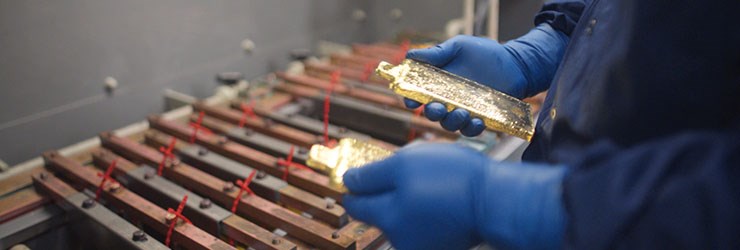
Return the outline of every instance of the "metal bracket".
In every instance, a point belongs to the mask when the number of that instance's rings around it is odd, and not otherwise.
[[[195,224],[202,225],[201,228],[214,235],[220,235],[219,223],[233,214],[229,211],[216,205],[205,206],[201,207],[201,202],[206,199],[199,195],[189,191],[174,183],[166,179],[151,173],[156,173],[156,169],[146,165],[144,165],[136,169],[126,173],[130,181],[128,188],[133,191],[141,195],[145,198],[156,203],[162,207],[177,207],[183,196],[188,195],[188,200],[184,212]]]
[[[245,145],[270,154],[283,157],[288,155],[292,144],[243,128],[234,128],[225,135],[235,141]],[[308,156],[306,148],[296,148],[293,155],[293,159],[302,164],[305,164]]]
[[[191,165],[204,169],[211,174],[221,179],[228,180],[245,179],[255,169],[248,166],[225,157],[215,153],[211,153],[207,151],[202,151],[203,147],[191,146],[180,149],[180,159]],[[253,183],[256,184],[252,190],[268,200],[276,201],[280,199],[280,190],[288,185],[285,181],[266,174],[258,174],[258,178],[254,178]]]
[[[1,224],[0,225],[0,249],[7,249],[14,245],[31,239],[43,233],[52,228],[54,228],[67,221],[63,211],[56,205],[50,204],[27,213]]]
[[[66,204],[65,209],[74,209],[73,214],[83,216],[92,220],[99,226],[105,229],[109,234],[104,234],[117,236],[115,238],[105,237],[106,241],[100,241],[103,245],[108,247],[128,249],[170,249],[150,236],[144,233],[139,229],[114,213],[102,205],[92,206],[86,208],[82,206],[86,201],[91,199],[83,193],[77,193],[65,198]],[[93,234],[102,232],[100,230],[91,230]]]

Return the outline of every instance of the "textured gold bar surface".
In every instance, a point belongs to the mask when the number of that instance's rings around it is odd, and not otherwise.
[[[386,62],[381,62],[375,71],[382,77],[390,81],[389,89],[400,95],[424,104],[434,101],[444,103],[450,112],[456,108],[462,108],[469,111],[472,117],[476,117],[483,120],[487,128],[519,137],[529,141],[532,137],[534,132],[534,123],[529,104],[518,99],[483,85],[448,72],[430,65],[407,59],[400,64],[395,66]]]
[[[310,150],[308,159],[306,163],[309,167],[329,173],[331,184],[344,189],[343,180],[343,176],[345,172],[351,168],[361,167],[369,163],[384,159],[393,154],[393,152],[383,148],[364,141],[352,138],[342,138],[334,148],[331,148],[318,144],[313,145]]]

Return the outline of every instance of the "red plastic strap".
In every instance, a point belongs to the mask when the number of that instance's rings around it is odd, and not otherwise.
[[[167,234],[166,233],[165,245],[169,247],[171,241],[171,237],[174,230],[176,224],[179,219],[181,219],[187,223],[191,225],[191,221],[181,214],[187,201],[188,197],[189,196],[185,195],[180,203],[177,208],[177,210],[174,210],[170,208],[168,208],[167,212],[175,215],[175,217],[170,223]]]
[[[99,172],[97,175],[98,177],[102,177],[102,179],[96,191],[95,200],[95,201],[99,201],[100,196],[103,189],[104,184],[108,181],[110,181],[113,183],[117,183],[111,176],[113,169],[115,169],[117,163],[117,159],[114,159],[108,167],[105,172],[105,174]]]
[[[206,134],[212,134],[212,132],[207,128],[202,126],[202,121],[205,114],[202,110],[199,114],[197,121],[195,123],[191,122],[189,125],[193,127],[193,131],[190,137],[189,143],[194,143],[197,136],[198,132],[203,132]]]
[[[325,143],[325,147],[326,146],[330,148],[334,148],[338,143],[339,142],[335,139],[330,139],[329,142]]]
[[[289,168],[295,168],[304,170],[312,172],[315,172],[310,168],[302,164],[296,163],[294,162],[289,164],[285,159],[279,159],[277,163],[278,165],[285,166],[283,178],[283,180],[287,181],[288,174],[287,173],[289,172]]]
[[[324,131],[323,132],[323,137],[324,143],[327,143],[329,139],[328,132],[329,119],[330,99],[330,94],[328,91],[324,99],[324,109],[323,118],[324,122],[323,127]]]
[[[249,105],[246,105],[243,103],[240,104],[240,108],[242,109],[242,116],[239,122],[239,127],[242,128],[246,125],[247,118],[255,119],[258,117],[257,116],[254,112],[254,100],[250,101]]]
[[[406,52],[404,51],[399,51],[393,58],[393,62],[396,64],[398,64],[402,62],[406,55]]]
[[[410,47],[410,42],[408,39],[404,39],[401,43],[400,48],[401,46],[401,50],[394,56],[393,60],[396,64],[401,63],[401,61],[405,58],[408,51]]]
[[[257,171],[253,170],[248,177],[243,180],[244,181],[238,180],[237,179],[237,184],[240,188],[237,195],[234,200],[231,208],[231,212],[235,214],[238,205],[241,199],[243,192],[246,191],[248,195],[252,195],[254,193],[253,192],[248,186],[252,181]]]
[[[291,146],[287,159],[288,160],[282,159],[283,158],[279,159],[278,160],[277,164],[285,167],[282,179],[287,182],[287,178],[291,167],[292,167],[309,171],[313,172],[314,171],[310,168],[304,165],[297,163],[292,162],[294,153],[294,146]]]
[[[287,164],[285,165],[285,169],[282,178],[283,180],[287,180],[288,175],[289,171],[289,168],[292,163],[294,152],[294,147],[292,144],[287,157]]]
[[[416,138],[416,129],[412,122],[411,128],[410,128],[407,140],[410,142]],[[424,109],[425,105],[422,105],[414,111],[414,117],[419,117]]]
[[[329,86],[326,92],[324,100],[324,108],[323,112],[324,124],[323,130],[324,128],[323,138],[325,144],[329,142],[328,129],[329,122],[330,102],[331,95],[334,89],[336,84],[338,84],[341,79],[341,71],[338,70],[331,73],[331,81]]]
[[[340,82],[341,78],[341,72],[340,70],[336,70],[332,72],[330,78],[330,83],[331,83],[330,87],[332,90],[333,91],[334,86],[338,84]]]
[[[361,81],[365,82],[369,81],[369,80],[373,73],[375,68],[379,63],[380,62],[368,62],[364,65],[364,69]]]
[[[403,51],[407,52],[410,48],[411,43],[409,39],[405,39],[401,42],[400,46],[402,51]]]
[[[172,160],[174,160],[174,155],[172,152],[176,143],[176,138],[171,136],[171,140],[167,148],[161,147],[160,146],[159,150],[163,155],[162,159],[159,164],[157,174],[160,176],[162,176],[163,169],[166,162],[168,158]]]

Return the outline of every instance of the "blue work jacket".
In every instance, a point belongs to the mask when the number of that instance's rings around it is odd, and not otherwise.
[[[548,23],[556,29],[570,36],[570,42],[553,81],[538,121],[535,135],[523,158],[527,161],[567,164],[572,168],[564,183],[564,201],[569,219],[565,242],[565,248],[590,249],[740,249],[740,24],[740,0],[593,0],[589,1],[561,0],[547,2],[535,19],[537,24]]]

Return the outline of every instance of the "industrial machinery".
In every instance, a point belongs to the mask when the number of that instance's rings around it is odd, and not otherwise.
[[[386,249],[391,247],[378,229],[350,218],[342,206],[342,188],[331,184],[330,175],[320,169],[305,167],[310,147],[318,143],[331,148],[341,138],[355,138],[389,150],[420,141],[463,143],[503,160],[515,156],[524,144],[524,140],[489,132],[472,139],[464,139],[419,116],[421,110],[406,110],[400,97],[389,91],[387,82],[372,73],[381,59],[397,63],[403,59],[409,44],[353,44],[351,53],[334,53],[325,60],[303,59],[298,70],[279,72],[246,83],[240,73],[219,74],[218,80],[225,84],[224,93],[205,100],[196,100],[183,107],[148,117],[146,121],[113,131],[99,133],[97,137],[63,149],[46,151],[41,158],[13,168],[15,172],[0,179],[0,246],[3,250],[21,243],[30,248],[57,249],[226,249],[237,248],[260,249]]]

